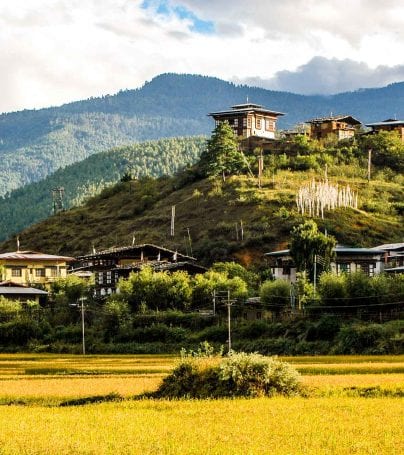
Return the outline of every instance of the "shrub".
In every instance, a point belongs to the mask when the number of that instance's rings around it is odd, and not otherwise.
[[[169,376],[164,379],[162,384],[152,396],[168,398],[211,398],[245,396],[245,397],[270,396],[277,394],[289,396],[298,394],[300,390],[299,375],[290,365],[273,357],[266,357],[256,353],[251,354],[241,353],[232,353],[229,357],[221,359],[216,356],[183,356],[180,362]]]
[[[290,300],[291,284],[285,280],[280,279],[273,281],[267,281],[262,284],[260,291],[260,295],[262,304],[267,305],[275,312],[279,312],[283,309],[289,304]]]

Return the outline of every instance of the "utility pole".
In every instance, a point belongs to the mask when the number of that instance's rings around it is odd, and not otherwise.
[[[213,290],[213,316],[215,316],[216,312],[216,290]]]
[[[84,356],[86,354],[85,345],[85,333],[84,314],[84,303],[85,297],[81,297],[80,299],[81,303],[81,309],[82,327],[82,352]]]
[[[232,351],[231,340],[231,307],[232,303],[230,301],[230,290],[228,290],[227,293],[227,299],[228,319],[228,354],[230,355]]]
[[[314,258],[314,295],[316,295],[316,289],[317,273],[317,256],[315,253]]]
[[[190,250],[190,254],[192,257],[193,253],[192,248],[192,243],[191,239],[190,230],[188,226],[187,228],[188,238]]]
[[[175,206],[174,204],[171,208],[171,229],[170,233],[171,237],[174,237],[175,229]]]
[[[262,150],[261,149],[261,153],[259,157],[258,158],[258,184],[259,188],[261,188],[262,182],[262,176],[264,165]]]
[[[372,149],[369,149],[368,152],[368,170],[367,174],[368,182],[370,182],[371,176],[371,165],[372,153]]]
[[[80,303],[70,304],[68,305],[74,307],[78,307],[81,313],[81,317],[82,337],[82,354],[84,355],[86,354],[85,341],[85,322],[84,318],[85,314],[85,309],[84,302],[86,299],[86,297],[82,296],[79,299]]]

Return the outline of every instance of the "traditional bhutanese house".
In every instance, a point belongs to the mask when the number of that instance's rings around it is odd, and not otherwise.
[[[334,116],[315,118],[308,121],[306,123],[310,124],[310,138],[322,141],[329,140],[339,140],[351,138],[355,135],[357,129],[361,122],[353,117],[348,115],[337,115]]]
[[[22,303],[26,303],[29,301],[33,301],[38,303],[42,303],[46,298],[48,294],[46,291],[26,286],[10,281],[4,281],[0,283],[0,296],[10,300],[17,300]]]
[[[204,273],[207,269],[196,264],[196,259],[191,257],[166,248],[151,244],[143,244],[139,245],[129,246],[113,248],[78,257],[70,273],[75,273],[81,271],[91,271],[95,277],[95,296],[100,297],[116,292],[117,284],[120,278],[127,278],[131,272],[136,272],[145,267],[150,267],[156,271],[176,271],[180,270],[188,272],[189,274]]]
[[[399,243],[395,243],[385,244],[379,245],[376,249],[385,251],[384,258],[385,271],[387,271],[387,268],[394,268],[404,266],[404,242]]]
[[[64,256],[54,255],[39,252],[29,251],[18,251],[14,252],[9,252],[0,254],[0,273],[2,281],[11,281],[18,284],[27,286],[40,284],[41,285],[47,286],[52,282],[59,278],[63,278],[67,276],[67,264],[73,260],[73,258]]]
[[[275,139],[276,123],[279,116],[283,116],[283,113],[272,110],[260,105],[251,103],[233,105],[230,110],[209,113],[208,115],[214,118],[217,125],[222,122],[228,122],[237,137],[242,137],[245,148],[250,149],[265,142],[267,140],[271,140]]]
[[[404,142],[404,120],[400,120],[388,119],[387,120],[379,122],[366,124],[366,126],[372,128],[371,134],[372,133],[377,133],[381,131],[397,131],[402,141]]]
[[[352,248],[338,245],[334,250],[335,254],[335,259],[330,265],[333,272],[337,274],[346,273],[351,273],[360,271],[369,276],[381,273],[384,268],[384,260],[385,250],[378,248]],[[291,257],[288,249],[266,253],[264,254],[268,259],[272,275],[277,279],[283,279],[292,282],[296,282],[296,268]]]

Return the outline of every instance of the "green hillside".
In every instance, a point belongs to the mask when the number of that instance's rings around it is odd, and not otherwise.
[[[172,175],[185,165],[195,163],[199,157],[206,143],[206,139],[202,137],[192,138],[175,138],[150,141],[124,146],[96,154],[80,162],[71,165],[59,170],[38,182],[32,183],[13,191],[6,197],[0,199],[0,240],[4,240],[11,235],[42,219],[48,218],[52,213],[52,199],[51,190],[56,187],[63,187],[65,191],[64,205],[67,209],[75,205],[80,205],[85,199],[98,193],[104,188],[119,181],[124,173],[128,172],[135,177],[147,176],[156,177],[163,175]]]
[[[223,182],[219,179],[197,179],[190,171],[176,177],[146,178],[124,182],[103,190],[101,194],[89,200],[85,205],[54,216],[20,233],[21,248],[73,255],[89,253],[93,246],[97,249],[130,244],[134,235],[136,243],[152,242],[185,252],[191,253],[206,263],[233,257],[245,264],[260,262],[264,252],[287,245],[291,227],[302,221],[303,217],[297,212],[295,197],[300,186],[324,175],[313,170],[303,171],[277,170],[274,174],[268,169],[260,190],[254,177],[234,176]],[[365,172],[342,165],[330,165],[328,170],[329,182],[348,185],[359,194],[359,209],[342,208],[326,213],[324,219],[315,219],[321,228],[336,236],[338,242],[350,245],[372,246],[386,242],[401,242],[404,237],[404,226],[402,213],[403,183],[401,175],[390,173],[389,182],[381,170],[369,184],[364,177]],[[171,205],[176,205],[175,237],[170,236]],[[2,250],[16,249],[12,238],[1,246]]]
[[[383,120],[393,116],[404,117],[404,83],[393,84],[381,89],[370,89],[330,96],[305,96],[245,86],[238,86],[215,78],[192,75],[163,74],[146,83],[139,89],[122,91],[116,94],[72,103],[57,107],[0,114],[0,196],[31,182],[38,181],[59,169],[113,147],[138,141],[172,137],[209,134],[213,127],[213,123],[206,114],[249,99],[287,114],[279,120],[279,128],[285,128],[313,117],[327,115],[331,112],[352,114],[364,122]]]

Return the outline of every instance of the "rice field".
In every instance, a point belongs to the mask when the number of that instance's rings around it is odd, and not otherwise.
[[[155,390],[162,379],[175,364],[176,358],[172,356],[128,356],[12,355],[2,354],[0,360],[0,454],[246,454],[404,454],[404,398],[384,396],[369,398],[350,396],[344,391],[354,388],[375,388],[404,391],[404,356],[360,356],[283,358],[293,364],[302,373],[302,381],[311,391],[309,397],[179,401],[133,400],[133,396],[142,392]],[[113,392],[126,398],[122,401],[62,407],[58,406],[65,400],[96,395],[106,395]]]

